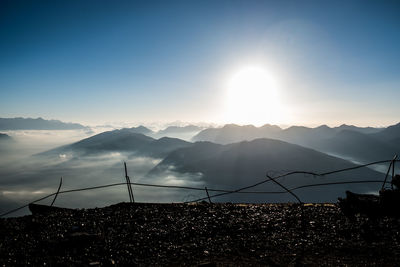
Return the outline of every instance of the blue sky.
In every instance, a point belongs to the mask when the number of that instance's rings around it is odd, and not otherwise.
[[[224,123],[235,122],[235,116],[226,116],[227,80],[244,66],[261,66],[276,80],[280,109],[286,115],[272,117],[264,110],[265,123],[318,125],[322,124],[337,125],[342,123],[383,126],[398,122],[400,91],[400,2],[396,1],[320,1],[0,1],[0,117],[40,117],[92,124],[99,124],[112,121],[137,122],[169,121],[210,122]],[[249,104],[237,107],[244,112],[252,106]],[[264,99],[267,106],[276,99]]]

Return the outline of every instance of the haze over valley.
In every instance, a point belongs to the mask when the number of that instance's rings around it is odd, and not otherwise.
[[[54,192],[61,176],[63,178],[63,190],[124,182],[123,162],[127,163],[131,182],[150,184],[189,186],[203,188],[233,190],[265,180],[267,174],[274,176],[292,171],[306,171],[318,173],[351,167],[358,163],[391,159],[398,149],[396,141],[400,129],[399,124],[387,127],[374,128],[343,125],[331,128],[325,125],[313,128],[298,126],[294,126],[283,129],[275,125],[266,125],[259,127],[248,125],[243,126],[232,124],[210,127],[192,125],[180,126],[167,126],[163,129],[153,130],[142,125],[128,128],[108,128],[83,126],[78,129],[65,129],[65,125],[76,125],[59,122],[60,130],[37,130],[38,125],[27,124],[20,130],[15,130],[15,126],[3,129],[0,138],[0,150],[2,154],[0,161],[0,210],[4,211]],[[127,201],[127,191],[125,186],[60,195],[57,200],[58,205],[68,207],[87,207],[102,206],[112,203]],[[320,183],[356,180],[382,180],[388,166],[382,164],[381,168],[365,168],[323,177],[300,174],[284,178],[280,181],[287,187],[294,188],[299,186]],[[304,202],[333,202],[347,190],[363,193],[377,192],[379,186],[375,183],[365,184],[341,185],[300,189],[295,192]],[[136,200],[142,202],[180,202],[205,197],[204,192],[177,189],[150,188],[139,186],[133,186]],[[221,197],[215,200],[225,202],[282,202],[293,201],[290,195],[284,193],[276,194],[254,194],[238,193]],[[282,188],[270,182],[257,187],[253,191],[282,192]],[[41,124],[47,120],[35,120]]]

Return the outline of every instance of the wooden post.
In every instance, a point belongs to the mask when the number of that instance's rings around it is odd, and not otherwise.
[[[131,185],[130,179],[127,172],[127,166],[125,161],[124,163],[125,175],[128,191],[130,202],[133,203],[135,202],[133,194],[133,191]]]
[[[62,183],[62,177],[61,177],[58,189],[52,202],[50,206],[54,206],[53,205],[59,193]]]
[[[396,154],[390,163],[389,167],[386,174],[385,178],[382,185],[381,190],[383,190],[385,186],[387,179],[388,176],[390,172],[390,170],[392,166],[396,160],[397,159],[397,155]],[[394,173],[394,169],[393,167],[393,171]]]
[[[393,160],[392,173],[392,180],[394,178],[395,174],[395,163],[396,159]]]
[[[208,190],[206,186],[205,189],[210,205],[211,203],[212,205],[212,203]]]

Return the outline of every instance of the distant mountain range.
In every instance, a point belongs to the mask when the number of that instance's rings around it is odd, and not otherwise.
[[[334,128],[324,125],[314,128],[299,126],[293,126],[283,130],[279,126],[267,124],[261,127],[256,127],[252,125],[242,126],[229,124],[219,128],[209,128],[201,131],[191,139],[195,141],[207,141],[218,144],[231,144],[263,138],[279,140],[309,148],[337,156],[341,158],[350,159],[359,162],[367,162],[386,159],[391,159],[393,155],[400,152],[400,123],[386,128],[358,127],[345,124]],[[175,138],[160,138],[160,136],[192,133],[200,130],[200,127],[191,125],[183,127],[172,126],[158,132],[154,132],[143,126],[105,132],[80,141],[74,144],[63,147],[62,151],[80,151],[80,153],[98,153],[102,151],[132,151],[151,156],[162,157],[177,148],[188,146],[192,143]]]
[[[221,128],[210,128],[202,131],[192,138],[193,141],[208,141],[222,144],[226,144],[253,140],[259,138],[270,138],[280,140],[318,150],[322,152],[334,154],[346,158],[351,158],[357,161],[365,162],[386,159],[391,159],[393,155],[400,152],[400,124],[395,125],[385,128],[359,127],[346,125],[342,125],[338,127],[331,128],[325,125],[314,128],[310,128],[301,126],[293,126],[286,129],[282,129],[277,126],[271,125],[265,125],[261,127],[255,127],[251,125],[243,126],[229,124]]]
[[[58,120],[47,120],[40,118],[35,119],[31,118],[0,118],[0,130],[71,130],[86,129],[88,128],[80,124],[74,123],[65,123]]]
[[[194,141],[208,141],[222,144],[226,144],[244,141],[248,141],[260,138],[272,138],[298,142],[307,143],[311,142],[316,136],[325,138],[334,136],[336,134],[344,130],[349,130],[365,134],[373,134],[381,131],[384,129],[378,128],[366,127],[366,128],[349,125],[344,124],[338,127],[331,128],[325,125],[314,128],[310,128],[302,126],[292,126],[286,129],[281,129],[279,126],[267,124],[261,127],[257,127],[250,125],[241,126],[233,124],[228,124],[220,128],[209,128],[202,131],[191,139]]]
[[[205,128],[193,125],[188,125],[186,126],[170,126],[162,130],[157,131],[159,132],[154,132],[149,135],[150,136],[154,138],[168,137],[172,137],[190,141],[193,136],[197,134],[202,130]]]
[[[189,125],[181,127],[179,126],[170,126],[163,130],[161,130],[157,133],[160,135],[164,135],[180,133],[195,132],[201,131],[203,128],[193,125]]]
[[[140,125],[141,126],[129,128],[131,132],[143,134],[153,138],[158,139],[164,137],[170,137],[182,139],[186,140],[190,140],[191,138],[205,128],[193,125],[181,126],[170,126],[162,130],[157,131],[153,131],[148,128],[144,126]]]
[[[219,128],[209,128],[202,131],[192,138],[193,141],[207,141],[216,143],[221,144],[226,144],[253,140],[259,138],[273,138],[279,134],[283,130],[279,127],[274,125],[267,124],[261,127],[256,127],[252,125],[241,126],[233,124],[229,124]]]

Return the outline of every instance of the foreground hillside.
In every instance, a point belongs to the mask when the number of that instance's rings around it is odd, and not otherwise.
[[[56,265],[61,263],[67,265],[194,265],[218,266],[235,265],[270,265],[329,265],[333,266],[350,265],[379,265],[394,266],[399,262],[400,220],[387,218],[372,220],[362,216],[357,216],[351,220],[345,217],[335,204],[306,204],[302,207],[296,204],[260,204],[256,205],[224,204],[132,204],[123,203],[100,209],[78,210],[62,210],[46,215],[42,214],[17,218],[0,219],[0,265]]]

